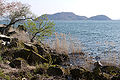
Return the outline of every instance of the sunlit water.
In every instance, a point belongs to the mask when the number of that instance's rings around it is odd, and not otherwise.
[[[59,33],[59,34],[62,33],[66,33],[64,34],[69,35],[69,33],[72,37],[73,42],[77,44],[77,43],[81,43],[82,45],[81,47],[84,52],[88,52],[90,55],[95,56],[101,56],[101,55],[105,57],[109,57],[107,56],[110,55],[112,56],[112,54],[107,54],[109,55],[105,56],[106,53],[116,53],[113,55],[116,55],[119,60],[120,46],[120,21],[93,21],[87,20],[89,21],[84,21],[80,20],[82,21],[54,21],[55,25],[55,31]],[[0,24],[2,23],[4,22],[0,22]]]
[[[120,21],[54,21],[56,25],[55,26],[56,32],[61,33],[69,34],[69,32],[72,36],[74,38],[77,38],[77,41],[76,40],[76,39],[74,40],[73,38],[74,43],[75,42],[79,41],[80,42],[81,42],[83,46],[82,46],[83,51],[88,52],[92,55],[96,54],[95,55],[95,56],[98,55],[98,56],[103,54],[106,53],[114,53],[118,55],[119,55],[120,49]]]

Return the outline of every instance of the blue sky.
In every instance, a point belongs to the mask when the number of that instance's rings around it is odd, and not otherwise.
[[[11,1],[21,1],[23,3],[27,3],[31,5],[31,8],[32,12],[39,16],[42,14],[51,14],[59,12],[73,12],[78,15],[90,17],[92,16],[99,15],[103,14],[108,16],[113,19],[120,19],[120,0],[8,0]]]

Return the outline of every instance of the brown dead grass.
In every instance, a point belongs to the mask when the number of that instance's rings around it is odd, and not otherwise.
[[[81,46],[79,45],[76,46],[74,42],[72,40],[70,35],[68,35],[61,33],[60,34],[56,33],[55,34],[55,39],[51,40],[48,39],[48,40],[43,43],[46,44],[48,46],[49,46],[59,54],[67,54],[68,56],[69,53],[74,55],[73,56],[76,54],[81,54],[79,55],[83,54]]]
[[[48,40],[47,43],[48,46],[49,44],[53,50],[54,50],[59,54],[68,54],[69,52],[68,48],[69,50],[69,46],[66,40],[66,35],[61,33],[62,34],[55,33],[55,39],[52,41]],[[50,44],[50,43],[51,43],[52,44]]]
[[[45,42],[45,44],[51,46],[51,48],[57,52],[58,54],[62,54],[60,53],[65,54],[66,54],[70,56],[70,61],[71,59],[72,64],[77,66],[78,65],[82,67],[86,67],[87,68],[92,67],[90,66],[94,64],[92,63],[92,61],[93,63],[92,58],[88,57],[85,57],[87,54],[83,52],[82,53],[82,49],[81,45],[77,44],[77,46],[73,41],[71,36],[70,34],[68,39],[67,37],[66,39],[66,35],[68,37],[68,35],[63,34],[62,32],[61,34],[55,33],[55,39],[53,41],[47,40],[47,42]]]
[[[88,55],[88,53],[86,53],[82,52],[82,46],[78,44],[76,47],[76,45],[73,41],[72,37],[70,36],[72,35],[65,35],[66,34],[60,33],[61,34],[55,33],[55,38],[52,42],[52,45],[50,40],[48,40],[47,44],[51,46],[51,48],[55,50],[55,52],[56,50],[58,54],[61,54],[62,53],[70,55],[70,59],[71,59],[73,65],[77,65],[85,68],[89,70],[92,70],[94,68],[94,64],[95,60],[94,62],[94,57]],[[115,54],[117,53],[115,53],[110,50],[107,51],[105,48],[105,53],[106,51],[105,55],[108,55],[108,57],[104,59],[102,59],[100,60],[104,67],[105,66],[113,66],[111,65],[115,66],[119,66],[119,64],[117,62],[117,57],[119,57]],[[107,42],[107,41],[103,44],[114,46],[115,44],[111,42]],[[102,44],[99,42],[95,43],[98,44]],[[69,36],[69,40],[68,38],[66,38],[66,36],[68,37]]]

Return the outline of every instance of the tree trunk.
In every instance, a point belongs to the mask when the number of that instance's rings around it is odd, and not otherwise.
[[[31,37],[31,42],[34,42],[34,39],[39,32],[36,32],[32,38]]]

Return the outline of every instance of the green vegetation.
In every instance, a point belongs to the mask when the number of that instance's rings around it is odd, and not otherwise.
[[[53,22],[49,21],[46,15],[41,15],[43,16],[33,19],[32,18],[34,17],[28,18],[27,19],[27,15],[29,12],[29,7],[20,3],[21,7],[16,5],[12,7],[16,7],[19,9],[13,9],[10,15],[9,16],[11,20],[9,24],[5,27],[5,30],[9,31],[10,26],[21,20],[25,20],[24,25],[20,25],[16,28],[17,29],[13,28],[15,34],[9,38],[10,40],[10,44],[6,43],[5,45],[3,44],[4,40],[0,40],[0,80],[69,80],[67,79],[76,80],[119,80],[120,78],[120,68],[112,65],[113,66],[108,65],[110,66],[105,65],[101,66],[98,62],[93,62],[89,56],[83,52],[81,50],[80,46],[76,47],[72,41],[70,37],[71,43],[72,44],[67,44],[67,40],[66,39],[65,34],[60,34],[55,33],[55,41],[53,41],[54,48],[50,48],[50,44],[48,45],[43,44],[42,40],[52,35],[54,31],[54,26],[55,24]],[[28,37],[29,35],[31,40],[27,41],[21,40],[21,37],[26,37],[26,33]],[[81,61],[79,62],[80,66],[76,65],[75,61],[77,61],[76,57],[76,53],[78,55],[80,56],[78,56]],[[69,52],[69,48],[71,51],[72,57],[68,54]],[[74,65],[69,64],[72,62]],[[84,63],[81,63],[83,59]],[[17,37],[20,35],[20,38]],[[2,13],[1,15],[3,15],[3,11]],[[11,32],[7,32],[5,33],[9,33]],[[92,69],[90,69],[91,67],[92,65]],[[85,64],[83,65],[80,64]]]
[[[2,61],[2,57],[0,55],[0,64]]]
[[[32,35],[31,40],[32,43],[33,41],[36,37],[41,40],[42,40],[46,37],[47,37],[51,36],[54,30],[54,25],[56,24],[52,23],[54,22],[48,21],[48,19],[46,15],[42,15],[42,16],[33,20],[27,20],[26,24],[25,22],[24,25],[26,27],[29,34]]]
[[[10,80],[10,77],[9,76],[4,74],[2,70],[0,68],[0,80],[1,78],[6,80]]]

